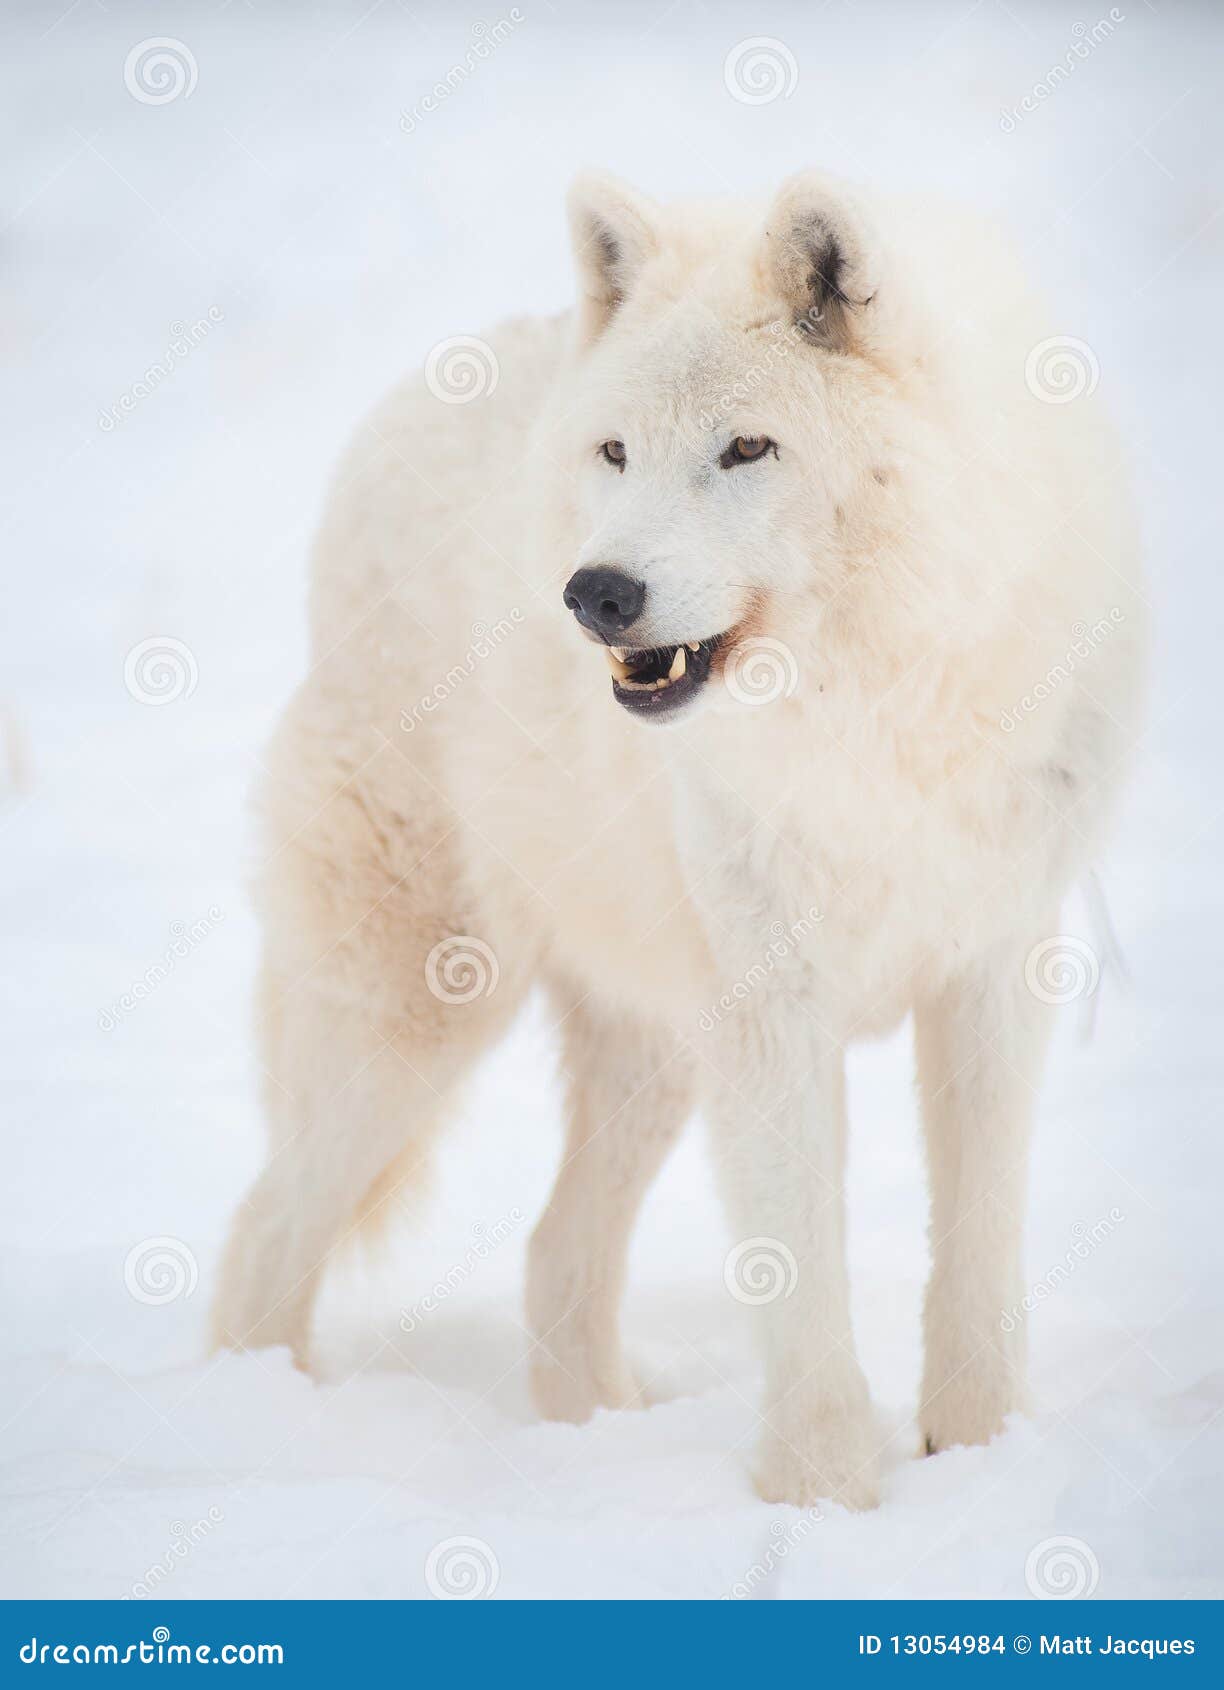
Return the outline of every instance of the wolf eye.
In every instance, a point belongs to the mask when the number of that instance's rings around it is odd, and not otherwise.
[[[771,450],[777,455],[777,446],[769,437],[741,437],[734,439],[721,455],[719,460],[721,467],[729,469],[739,464],[751,462],[758,460]]]
[[[623,472],[625,466],[626,454],[624,443],[620,440],[610,440],[605,442],[600,446],[600,451],[605,460]]]

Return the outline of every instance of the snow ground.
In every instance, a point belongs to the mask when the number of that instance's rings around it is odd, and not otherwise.
[[[1221,591],[1210,516],[1219,479],[1215,401],[1203,378],[1221,352],[1219,13],[1135,7],[1010,134],[999,123],[1072,47],[1072,13],[1017,3],[770,7],[747,26],[783,40],[799,67],[793,95],[753,107],[728,96],[722,64],[747,27],[739,6],[535,8],[411,134],[400,123],[472,39],[467,17],[384,1],[314,8],[95,4],[4,9],[3,342],[7,401],[3,709],[4,1075],[10,1174],[4,1189],[3,1594],[11,1596],[422,1596],[429,1551],[452,1536],[480,1538],[500,1596],[719,1596],[747,1577],[764,1596],[1025,1596],[1028,1557],[1051,1537],[1072,1536],[1101,1596],[1220,1596],[1223,1503],[1220,1186],[1218,681]],[[1135,981],[1129,996],[1107,985],[1093,1043],[1078,1043],[1069,1010],[1041,1112],[1028,1257],[1035,1286],[1098,1221],[1116,1218],[1032,1321],[1037,1413],[988,1448],[911,1460],[923,1243],[922,1186],[905,1042],[859,1051],[852,1068],[852,1255],[860,1345],[890,1442],[884,1507],[870,1518],[830,1511],[818,1524],[754,1500],[746,1473],[757,1381],[742,1314],[720,1286],[725,1238],[696,1131],[653,1193],[638,1242],[625,1323],[658,1405],[575,1429],[538,1425],[527,1402],[520,1306],[524,1246],[560,1148],[547,1025],[536,1010],[480,1073],[428,1215],[398,1231],[388,1261],[338,1273],[323,1310],[324,1383],[295,1375],[284,1356],[204,1358],[203,1321],[222,1227],[260,1158],[257,1073],[247,1029],[256,935],[242,887],[253,853],[245,801],[273,715],[303,666],[302,561],[330,461],[365,405],[436,342],[516,311],[559,309],[570,289],[559,196],[581,163],[605,163],[659,193],[759,186],[808,163],[899,184],[938,185],[1006,213],[1061,308],[1060,326],[1090,343],[1137,460],[1159,633],[1151,730],[1106,883]],[[130,648],[166,634],[190,646],[199,685],[168,708],[141,707],[123,686]],[[128,50],[154,35],[187,42],[199,71],[191,97],[144,105],[123,84]],[[167,1237],[189,1277],[170,1301],[138,1300],[124,1285],[129,1251]],[[108,431],[99,424],[187,322],[209,329],[165,381]],[[200,938],[134,1011],[104,1016],[195,922]],[[458,1264],[453,1293],[406,1334],[397,1313]],[[469,1273],[463,1265],[479,1227],[506,1237]]]

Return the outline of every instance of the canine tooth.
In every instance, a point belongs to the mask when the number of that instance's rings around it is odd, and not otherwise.
[[[620,646],[611,646],[608,648],[620,664],[625,664],[627,653],[627,648]]]
[[[623,660],[614,655],[614,648],[605,648],[605,654],[609,669],[617,681],[625,683],[631,672]]]
[[[684,646],[679,646],[676,650],[669,671],[669,680],[675,681],[685,674],[686,666],[686,654]]]

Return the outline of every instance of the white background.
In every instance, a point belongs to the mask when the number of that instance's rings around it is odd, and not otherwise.
[[[1001,122],[1103,14],[1019,3],[536,6],[411,134],[400,121],[470,47],[475,16],[399,5],[6,5],[0,323],[5,403],[0,807],[4,1178],[4,1595],[122,1596],[155,1579],[163,1596],[422,1596],[429,1549],[455,1534],[481,1538],[501,1596],[719,1596],[759,1564],[758,1595],[1025,1595],[1028,1557],[1054,1535],[1072,1535],[1099,1595],[1219,1596],[1223,1506],[1219,1030],[1219,468],[1221,17],[1210,8],[1126,0],[1125,16],[1009,134]],[[801,166],[960,194],[1007,219],[1054,302],[1054,327],[1087,342],[1134,456],[1158,630],[1150,729],[1105,881],[1135,983],[1104,982],[1090,1045],[1069,1007],[1040,1117],[1027,1257],[1034,1286],[1111,1210],[1122,1215],[1032,1320],[1037,1413],[988,1448],[912,1460],[924,1235],[922,1177],[906,1040],[856,1052],[852,1068],[851,1244],[860,1346],[888,1436],[884,1507],[868,1518],[831,1511],[816,1527],[755,1501],[747,1476],[757,1383],[746,1312],[722,1288],[725,1234],[695,1129],[650,1198],[625,1315],[632,1353],[667,1402],[573,1430],[536,1424],[527,1397],[520,1309],[523,1249],[559,1154],[558,1098],[544,1018],[534,1012],[478,1077],[429,1213],[400,1226],[385,1263],[354,1262],[329,1285],[322,1320],[323,1384],[293,1373],[285,1356],[205,1358],[204,1317],[224,1222],[261,1158],[256,1065],[248,1030],[256,935],[244,888],[256,851],[246,803],[275,713],[305,665],[303,560],[331,461],[363,409],[445,337],[566,304],[572,288],[560,199],[575,168],[609,166],[655,193],[765,192]],[[124,688],[127,652],[156,635],[186,643],[199,676],[191,696],[152,708]],[[723,61],[748,31],[781,39],[798,69],[791,93],[754,106],[727,91]],[[147,105],[124,86],[128,51],[156,35],[184,42],[198,72],[189,96]],[[149,1305],[124,1289],[128,1251],[157,1236],[199,1267],[192,1294]],[[397,1316],[512,1210],[526,1220],[409,1336]],[[98,421],[210,307],[221,315],[187,359],[107,432]],[[214,930],[109,1031],[102,1016],[211,907]],[[1091,937],[1075,904],[1066,930]]]

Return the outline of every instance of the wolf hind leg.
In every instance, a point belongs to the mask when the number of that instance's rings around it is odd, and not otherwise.
[[[308,1366],[311,1317],[326,1266],[345,1241],[382,1220],[400,1185],[424,1182],[437,1135],[456,1106],[461,1082],[472,1062],[503,1024],[510,1007],[509,994],[494,1014],[476,1004],[452,1005],[448,1016],[433,1018],[431,1028],[378,1026],[356,1003],[342,1001],[324,984],[312,981],[297,988],[281,1008],[280,1083],[293,1087],[275,1102],[280,1128],[268,1161],[236,1214],[223,1258],[213,1316],[215,1341],[235,1348],[287,1344],[299,1366]]]
[[[311,1316],[326,1264],[344,1240],[388,1211],[398,1183],[423,1180],[436,1136],[457,1103],[459,1085],[475,1058],[502,1032],[520,1001],[535,964],[525,926],[496,921],[471,893],[454,839],[454,819],[425,788],[404,790],[403,764],[389,751],[363,764],[360,784],[339,763],[304,779],[301,766],[329,744],[324,733],[299,732],[291,720],[279,760],[295,777],[276,786],[275,834],[284,841],[264,871],[261,887],[265,934],[260,1026],[270,1137],[269,1160],[237,1212],[223,1257],[212,1322],[216,1342],[234,1347],[287,1344],[300,1364],[308,1362]],[[332,796],[320,805],[315,794],[326,777]]]

